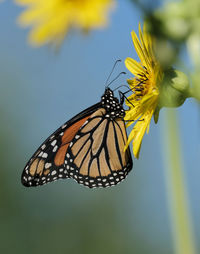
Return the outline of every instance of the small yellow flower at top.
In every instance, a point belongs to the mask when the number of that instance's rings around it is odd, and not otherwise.
[[[60,45],[68,32],[72,28],[79,28],[82,30],[87,32],[88,30],[96,28],[105,26],[107,23],[107,14],[114,5],[114,0],[15,0],[16,3],[28,7],[20,16],[18,20],[21,25],[26,26],[31,26],[33,27],[29,35],[29,40],[32,45],[36,46],[40,46],[44,44],[49,43],[58,46]]]
[[[153,39],[147,31],[144,24],[143,33],[139,24],[139,39],[134,31],[132,33],[133,44],[140,59],[140,63],[131,58],[126,58],[125,64],[128,69],[135,77],[131,79],[127,80],[131,90],[133,93],[126,99],[126,103],[129,108],[126,112],[125,121],[128,121],[127,127],[134,123],[134,126],[128,138],[128,141],[125,148],[127,148],[131,141],[133,140],[133,153],[136,158],[138,158],[143,137],[146,130],[148,134],[151,119],[153,115],[158,104],[159,98],[159,87],[163,77],[162,71],[153,51]]]

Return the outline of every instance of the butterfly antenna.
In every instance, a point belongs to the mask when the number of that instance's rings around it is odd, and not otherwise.
[[[121,62],[121,59],[117,59],[119,60],[116,60],[109,75],[106,81],[106,87],[108,87],[108,85],[107,84],[115,68],[117,64],[117,63]]]
[[[115,91],[120,88],[123,87],[124,87],[128,88],[128,93],[130,89],[128,86],[129,85],[121,85],[119,86],[112,91]],[[125,92],[126,94],[127,92],[127,91]]]
[[[116,80],[123,74],[126,74],[126,72],[122,72],[118,74],[106,87],[107,88],[108,87]]]

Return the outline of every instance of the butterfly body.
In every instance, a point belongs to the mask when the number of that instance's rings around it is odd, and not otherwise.
[[[107,88],[100,102],[81,112],[63,125],[48,138],[39,148],[28,162],[22,174],[22,184],[28,187],[42,185],[49,182],[64,178],[72,178],[79,183],[91,188],[98,187],[105,187],[115,185],[124,179],[128,173],[132,168],[132,161],[129,148],[125,151],[123,150],[127,140],[127,136],[123,118],[125,114],[122,103],[115,98],[111,89]]]

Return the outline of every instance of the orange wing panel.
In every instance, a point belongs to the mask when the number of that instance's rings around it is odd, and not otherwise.
[[[62,137],[62,142],[61,146],[58,150],[55,157],[54,162],[56,166],[62,166],[60,165],[64,164],[65,158],[66,153],[69,145],[72,140],[73,139],[80,128],[90,116],[88,116],[76,122],[68,128],[65,131],[63,136]]]

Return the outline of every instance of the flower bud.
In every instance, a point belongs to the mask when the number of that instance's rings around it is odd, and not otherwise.
[[[160,86],[159,106],[160,108],[163,107],[178,107],[182,105],[187,97],[187,93],[189,88],[189,82],[187,77],[184,73],[177,70],[172,69],[165,71],[163,80]]]

